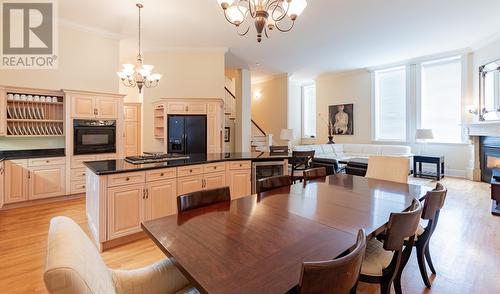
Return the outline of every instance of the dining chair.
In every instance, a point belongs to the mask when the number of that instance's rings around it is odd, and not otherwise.
[[[423,199],[424,202],[421,217],[423,220],[427,220],[427,224],[424,228],[420,223],[417,230],[415,241],[413,245],[416,249],[417,253],[417,259],[420,271],[423,281],[427,288],[431,288],[431,284],[427,272],[425,261],[426,261],[433,274],[437,274],[431,258],[429,247],[430,241],[438,222],[440,211],[444,205],[447,193],[447,189],[441,184],[437,182],[435,189],[427,192]]]
[[[400,213],[391,213],[384,233],[382,242],[374,238],[368,242],[365,256],[361,270],[360,281],[370,283],[375,283],[380,284],[380,292],[383,294],[389,294],[393,283],[396,294],[402,293],[401,286],[401,274],[404,266],[409,259],[414,241],[417,228],[421,217],[422,209],[420,202],[414,199],[410,207],[409,211]]]
[[[365,177],[375,179],[384,180],[402,183],[408,183],[409,167],[409,162],[407,157],[387,156],[370,156],[368,159],[368,166],[367,171]]]
[[[356,293],[357,286],[366,246],[366,236],[364,230],[360,229],[358,232],[355,247],[350,253],[342,257],[326,261],[303,262],[299,285],[290,292],[294,293],[306,294],[313,293],[340,293],[338,294]]]
[[[46,287],[49,293],[54,294],[70,293],[75,294],[102,293],[114,293],[118,294],[133,293],[139,294],[154,293],[191,293],[197,291],[168,258],[140,269],[130,270],[113,270],[106,266],[95,246],[78,224],[68,217],[59,216],[51,219],[49,228],[46,261],[43,278]]]
[[[231,201],[230,192],[229,186],[220,188],[205,190],[197,191],[178,196],[177,199],[177,206],[179,212],[184,212],[198,208],[222,202],[227,202]]]
[[[276,176],[264,178],[257,180],[257,185],[256,189],[257,194],[265,192],[270,190],[279,188],[287,186],[290,186],[292,183],[291,177],[287,175],[283,175],[285,176]]]
[[[326,172],[326,168],[324,167],[319,167],[317,168],[312,168],[303,172],[303,176],[304,182],[308,182],[306,181],[319,178],[325,178],[327,174]]]
[[[298,180],[302,180],[303,176],[303,172],[311,168],[310,167],[311,162],[314,158],[315,153],[314,149],[309,151],[292,151],[291,166],[291,172],[292,182],[295,182],[298,178]]]

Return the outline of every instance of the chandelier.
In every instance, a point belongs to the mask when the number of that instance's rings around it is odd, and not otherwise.
[[[293,27],[297,18],[307,6],[307,0],[217,0],[223,9],[226,20],[237,28],[237,33],[241,36],[245,35],[249,32],[252,21],[254,23],[257,33],[257,41],[261,42],[263,33],[269,39],[269,32],[276,29],[282,32],[289,32]],[[246,21],[249,25],[245,28],[241,29],[241,24]]]
[[[121,72],[117,72],[123,84],[128,87],[138,87],[140,94],[143,87],[149,88],[156,87],[159,83],[162,76],[161,74],[153,74],[152,71],[154,67],[153,65],[147,65],[143,64],[143,56],[141,50],[141,10],[143,7],[143,5],[139,3],[135,5],[139,8],[139,20],[138,43],[139,53],[136,60],[136,64],[123,64],[123,68]]]

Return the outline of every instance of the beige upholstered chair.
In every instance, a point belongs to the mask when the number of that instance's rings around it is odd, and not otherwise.
[[[404,183],[408,182],[409,167],[409,163],[408,158],[404,157],[386,156],[370,156],[368,159],[368,167],[366,175],[367,179],[368,178],[391,181],[395,182]]]
[[[64,294],[68,293],[75,294],[102,294],[122,293],[126,294],[157,293],[198,293],[195,289],[191,287],[188,281],[167,258],[150,266],[134,270],[112,270],[107,267],[101,258],[95,246],[78,225],[72,220],[66,217],[56,217],[51,220],[48,237],[47,257],[44,275],[44,282],[49,293]]]

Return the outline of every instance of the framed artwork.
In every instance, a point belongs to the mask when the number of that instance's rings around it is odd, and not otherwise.
[[[225,127],[224,132],[224,142],[230,142],[230,127]]]
[[[354,113],[353,104],[342,104],[338,105],[333,105],[329,106],[329,117],[330,121],[333,126],[333,135],[354,135]]]

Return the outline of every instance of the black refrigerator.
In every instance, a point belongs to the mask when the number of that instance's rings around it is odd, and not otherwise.
[[[191,154],[207,154],[207,119],[206,115],[168,115],[168,153]]]

